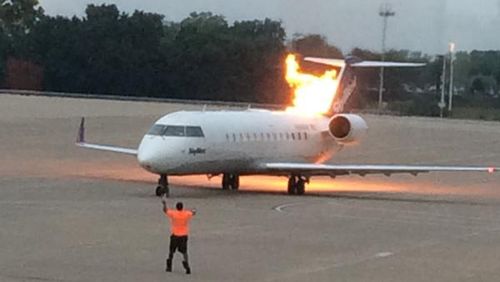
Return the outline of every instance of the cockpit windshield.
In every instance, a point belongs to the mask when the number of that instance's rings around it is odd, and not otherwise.
[[[166,126],[166,127],[162,135],[167,136],[176,136],[181,137],[186,135],[185,132],[185,127],[183,126]]]
[[[202,131],[201,127],[197,126],[186,126],[170,125],[166,125],[156,124],[151,127],[147,135],[162,136],[183,137],[204,137],[203,131]]]
[[[165,129],[165,126],[163,125],[156,124],[151,127],[147,134],[149,135],[153,135],[158,136],[162,135]]]

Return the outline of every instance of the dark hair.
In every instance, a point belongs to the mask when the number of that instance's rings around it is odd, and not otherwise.
[[[176,209],[180,211],[181,210],[183,209],[183,203],[181,202],[177,202],[176,205]]]

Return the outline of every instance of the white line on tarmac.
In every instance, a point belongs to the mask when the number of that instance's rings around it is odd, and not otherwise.
[[[374,256],[377,258],[382,258],[387,257],[393,255],[393,253],[391,252],[381,252],[379,253],[378,253]]]
[[[294,206],[296,206],[301,204],[303,203],[297,202],[295,203],[289,203],[280,205],[273,207],[273,210],[280,212],[284,212],[284,209],[287,208]]]

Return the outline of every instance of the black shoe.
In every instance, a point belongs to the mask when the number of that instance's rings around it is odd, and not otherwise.
[[[166,261],[166,272],[172,272],[172,260],[168,259]]]
[[[189,266],[188,262],[184,261],[182,263],[186,271],[186,274],[191,274],[191,270]]]

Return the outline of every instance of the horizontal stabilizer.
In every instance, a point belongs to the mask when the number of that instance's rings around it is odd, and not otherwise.
[[[307,57],[303,59],[306,61],[332,66],[339,67],[344,67],[346,63],[345,64],[345,60],[341,59],[333,59],[321,58],[311,57]]]
[[[427,65],[423,63],[416,63],[396,62],[390,62],[370,61],[362,61],[362,62],[351,64],[352,67],[421,67]]]
[[[371,67],[421,67],[427,65],[424,63],[419,63],[397,62],[390,62],[384,61],[386,62],[376,61],[365,61],[360,60],[348,64],[352,67],[366,67],[364,68]],[[321,58],[311,57],[307,57],[303,60],[307,61],[327,65],[338,67],[342,67],[346,65],[346,61],[341,59],[333,59]]]

